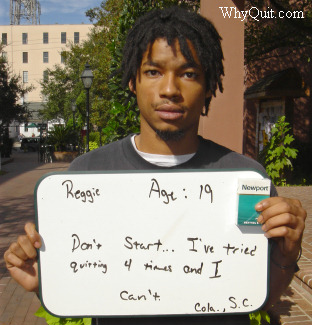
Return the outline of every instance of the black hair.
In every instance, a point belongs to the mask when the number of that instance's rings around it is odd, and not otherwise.
[[[221,45],[221,38],[212,23],[198,14],[179,7],[168,7],[170,8],[152,10],[137,20],[128,34],[123,51],[123,59],[121,69],[123,71],[122,86],[126,87],[131,79],[135,90],[136,76],[141,64],[144,53],[147,51],[148,47],[154,43],[156,39],[163,38],[167,40],[169,46],[173,46],[175,41],[178,40],[182,54],[189,62],[194,63],[194,59],[187,43],[188,40],[192,42],[200,62],[205,72],[206,87],[214,96],[218,87],[221,93],[223,91],[222,78],[224,74],[223,62],[223,55]],[[207,115],[211,97],[205,101],[205,111],[202,115]]]

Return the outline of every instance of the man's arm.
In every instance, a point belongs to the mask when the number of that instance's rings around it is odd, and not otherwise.
[[[274,241],[273,247],[271,252],[270,275],[270,294],[265,309],[270,309],[289,285],[296,270],[296,262],[300,253],[301,247],[301,243],[307,215],[306,211],[302,207],[300,201],[296,200],[279,197],[273,197],[264,200],[256,205],[256,210],[261,213],[257,221],[262,224],[262,228],[266,237]]]

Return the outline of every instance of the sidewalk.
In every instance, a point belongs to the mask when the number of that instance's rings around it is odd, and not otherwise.
[[[33,221],[34,216],[33,199],[33,193],[36,182],[46,173],[68,169],[68,163],[39,164],[37,153],[25,153],[18,151],[13,154],[13,161],[1,167],[6,173],[0,177],[0,325],[40,325],[47,324],[43,320],[34,316],[35,312],[41,304],[35,294],[26,292],[12,279],[6,270],[2,255],[9,245],[18,235],[23,233],[23,226],[28,221]],[[280,319],[283,325],[297,324],[302,325],[312,325],[312,187],[291,187],[287,188],[279,188],[278,191],[281,196],[286,196],[300,199],[304,207],[308,211],[308,215],[303,243],[303,254],[299,264],[301,269],[297,274],[289,287],[274,308],[273,312],[274,318]]]
[[[13,153],[13,161],[3,165],[1,169],[5,174],[0,176],[0,325],[42,325],[47,323],[42,319],[34,316],[34,314],[40,306],[40,302],[35,294],[27,292],[14,281],[6,270],[3,258],[3,254],[12,241],[16,239],[18,235],[23,233],[23,228],[26,222],[34,220],[33,193],[36,182],[45,174],[50,172],[57,171],[66,170],[69,163],[60,163],[44,164],[38,163],[38,157],[37,153],[24,153],[18,150]]]
[[[288,187],[278,188],[278,192],[280,196],[299,198],[303,206],[307,211],[308,216],[306,220],[306,225],[302,245],[302,256],[298,264],[300,269],[296,274],[291,284],[274,309],[274,314],[277,318],[280,317],[283,325],[289,325],[293,324],[304,325],[312,325],[312,186],[308,187]]]

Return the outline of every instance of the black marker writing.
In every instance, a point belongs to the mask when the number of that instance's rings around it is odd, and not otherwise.
[[[153,243],[149,243],[145,244],[146,243],[141,243],[137,241],[132,242],[132,237],[128,236],[125,238],[126,244],[124,244],[124,246],[129,249],[142,250],[151,250],[156,247],[156,251],[159,251],[159,249],[162,244],[158,238],[158,241]]]
[[[93,239],[93,243],[82,242],[77,234],[73,234],[72,236],[73,240],[73,244],[72,251],[73,252],[79,248],[84,251],[85,250],[92,250],[94,246],[95,247],[99,250],[102,246],[102,244],[98,243],[97,243],[95,239]]]
[[[169,204],[171,199],[171,201],[174,201],[178,198],[174,197],[174,195],[173,190],[169,195],[165,189],[161,190],[159,185],[156,179],[153,178],[151,181],[152,181],[152,184],[149,195],[149,197],[150,199],[153,192],[157,193],[159,198],[161,198],[162,197],[166,199],[162,202],[165,204]]]
[[[94,188],[83,191],[78,189],[74,190],[74,185],[72,181],[71,180],[67,180],[62,183],[63,186],[66,186],[66,195],[67,199],[69,198],[73,198],[77,200],[80,200],[85,203],[87,202],[91,203],[95,203],[94,202],[95,197],[100,196],[100,190]]]

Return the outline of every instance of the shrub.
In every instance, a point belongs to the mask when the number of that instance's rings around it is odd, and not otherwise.
[[[274,184],[278,186],[286,186],[287,180],[287,173],[293,170],[292,160],[296,158],[298,150],[292,147],[292,142],[294,141],[294,137],[290,133],[291,128],[288,122],[285,121],[285,116],[281,116],[278,120],[275,125],[272,129],[271,133],[271,137],[268,143],[260,153],[259,158],[260,161],[264,166],[268,175],[270,176]]]

